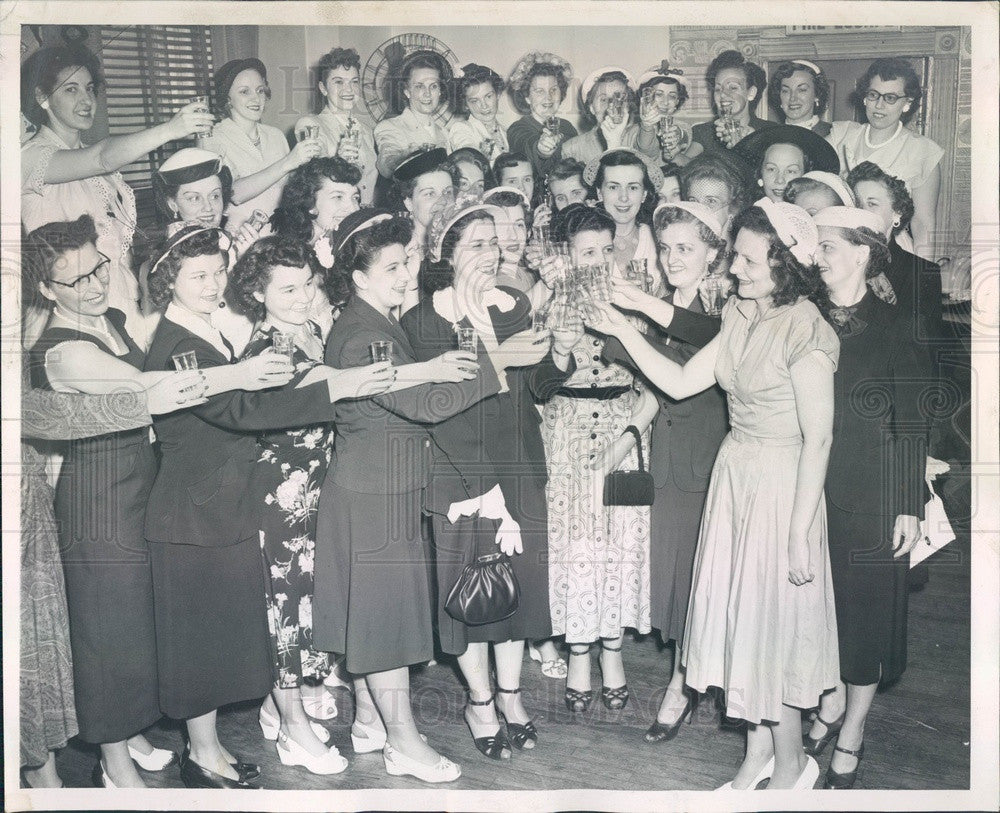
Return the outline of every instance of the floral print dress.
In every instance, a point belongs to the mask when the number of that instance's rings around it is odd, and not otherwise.
[[[265,504],[260,532],[261,548],[268,577],[268,624],[281,688],[290,688],[320,680],[330,672],[329,655],[313,648],[312,606],[314,587],[314,557],[317,511],[321,487],[330,461],[334,434],[332,424],[322,424],[262,435],[258,439],[259,458],[255,474],[256,491]],[[275,327],[257,326],[244,352],[244,358],[258,355],[272,346]],[[308,371],[321,362],[308,356],[297,346],[293,357],[297,374],[287,386],[294,387]],[[320,334],[319,326],[309,323],[318,338]]]

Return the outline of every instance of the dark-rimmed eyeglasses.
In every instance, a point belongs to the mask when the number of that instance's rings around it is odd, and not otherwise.
[[[88,273],[80,276],[71,282],[67,283],[51,279],[46,282],[51,285],[56,285],[67,288],[71,288],[78,292],[82,291],[86,288],[90,281],[96,277],[105,283],[110,277],[109,269],[111,261],[108,257],[99,252],[100,262]]]
[[[907,100],[911,98],[903,94],[887,93],[880,93],[873,90],[868,90],[863,97],[865,101],[875,104],[881,99],[888,105],[894,105],[901,100]]]

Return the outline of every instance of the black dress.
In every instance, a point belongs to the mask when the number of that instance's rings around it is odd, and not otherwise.
[[[66,587],[74,676],[74,687],[80,738],[91,743],[119,742],[155,723],[161,715],[158,702],[156,642],[149,552],[142,532],[145,507],[157,470],[147,427],[69,442],[56,489],[55,508]],[[114,357],[114,351],[93,334],[64,327],[47,327],[33,350],[32,378],[35,386],[51,390],[44,366],[46,350],[66,341],[86,341]],[[116,310],[108,310],[106,316],[126,344],[129,352],[117,358],[140,370],[144,355],[125,331],[125,316]]]
[[[857,306],[832,315],[847,319],[842,325],[833,319],[841,341],[840,363],[835,375],[834,430],[826,483],[829,547],[836,606],[842,680],[862,686],[880,681],[891,682],[905,670],[908,557],[892,558],[891,541],[896,515],[923,516],[927,424],[918,404],[927,376],[927,357],[913,340],[911,319],[897,308],[884,303],[869,290]]]
[[[543,639],[551,635],[551,614],[549,605],[547,508],[545,494],[547,475],[536,401],[548,400],[576,368],[573,363],[565,373],[555,366],[551,354],[533,367],[507,370],[508,392],[493,395],[431,428],[439,451],[434,463],[435,496],[431,509],[437,590],[437,622],[441,649],[448,654],[463,654],[469,643]],[[470,516],[450,524],[446,515],[449,502],[486,493],[499,482],[509,512],[520,525],[524,552],[510,559],[520,587],[520,608],[508,619],[492,624],[471,627],[452,618],[444,609],[445,600],[465,566],[479,553],[495,552],[496,521]],[[430,297],[403,315],[402,323],[418,360],[428,360],[456,347],[454,327],[435,311]],[[515,307],[506,314],[491,306],[489,311],[498,343],[530,326],[530,307],[524,294],[505,287],[503,291],[516,299]],[[449,490],[445,483],[451,481],[456,487]],[[466,318],[460,324],[471,326]]]

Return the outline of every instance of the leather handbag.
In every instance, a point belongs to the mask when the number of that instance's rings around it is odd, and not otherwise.
[[[652,476],[645,468],[640,434],[634,425],[628,425],[625,430],[634,436],[638,455],[639,470],[635,471],[615,471],[607,474],[604,481],[603,500],[605,506],[651,506],[654,498],[654,485]]]
[[[493,550],[488,553],[477,555],[474,561],[465,567],[449,593],[445,605],[446,612],[456,620],[470,626],[478,626],[497,622],[511,617],[518,610],[520,589],[508,555],[498,550]]]

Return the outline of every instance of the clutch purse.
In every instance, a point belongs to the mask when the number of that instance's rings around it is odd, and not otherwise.
[[[639,469],[635,471],[614,471],[606,475],[604,483],[603,498],[604,506],[651,506],[654,498],[654,485],[652,476],[645,468],[640,435],[636,427],[630,424],[625,431],[631,433],[635,437]]]
[[[490,624],[509,618],[517,611],[519,604],[519,585],[507,555],[499,551],[477,556],[473,562],[465,567],[449,593],[445,605],[446,612],[456,620],[470,626]]]

